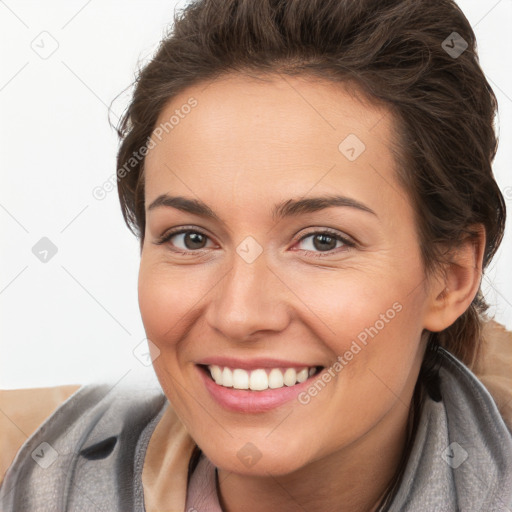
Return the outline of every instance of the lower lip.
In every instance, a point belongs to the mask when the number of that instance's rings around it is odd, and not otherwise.
[[[318,378],[319,372],[306,380],[293,386],[285,386],[275,389],[269,389],[262,391],[240,390],[226,387],[216,384],[214,380],[201,367],[197,366],[198,371],[207,389],[213,398],[223,407],[231,411],[249,413],[256,413],[265,412],[276,408],[296,398],[299,393],[307,388],[311,383],[312,379]]]

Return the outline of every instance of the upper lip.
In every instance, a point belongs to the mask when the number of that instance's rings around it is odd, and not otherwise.
[[[227,367],[235,369],[237,368],[241,369],[250,370],[270,368],[310,368],[322,365],[311,363],[306,363],[295,361],[270,358],[261,358],[243,359],[214,356],[202,359],[196,362],[200,365],[216,365],[220,367]]]

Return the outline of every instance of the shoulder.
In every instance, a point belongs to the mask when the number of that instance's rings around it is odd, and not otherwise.
[[[140,433],[165,405],[166,398],[161,389],[111,383],[85,385],[73,390],[68,389],[68,395],[24,442],[8,468],[0,490],[0,502],[2,510],[35,509],[47,499],[47,495],[61,496],[65,499],[74,499],[75,488],[69,485],[69,477],[78,478],[83,484],[95,489],[108,489],[113,486],[113,478],[117,480],[116,489],[130,489],[134,467],[126,462],[133,460]],[[108,500],[120,499],[113,495],[101,497]]]
[[[490,320],[484,324],[482,339],[482,345],[479,358],[470,369],[491,394],[497,406],[500,413],[511,431],[512,431],[512,332],[508,331],[504,326],[492,320]]]
[[[6,471],[20,447],[34,432],[56,409],[60,405],[81,387],[80,385],[64,385],[62,386],[7,390],[0,390],[0,430],[2,434],[0,438],[0,482],[2,481]]]
[[[439,370],[442,401],[436,403],[429,399],[426,409],[435,426],[432,430],[432,440],[435,453],[443,453],[441,459],[454,470],[456,500],[461,510],[498,510],[500,505],[512,506],[512,489],[509,485],[512,481],[512,429],[499,409],[492,393],[468,367],[444,348],[440,348],[442,364]],[[470,464],[462,464],[467,458]],[[443,480],[448,481],[449,476]]]

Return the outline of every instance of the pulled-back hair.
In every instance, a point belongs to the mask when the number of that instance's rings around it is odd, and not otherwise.
[[[396,173],[413,205],[425,273],[434,272],[464,238],[475,236],[475,225],[484,224],[486,236],[483,269],[490,262],[503,237],[506,204],[493,176],[492,163],[498,146],[493,122],[497,111],[497,100],[479,64],[474,33],[466,17],[453,0],[197,0],[176,13],[173,25],[150,62],[141,69],[136,80],[133,97],[117,128],[121,143],[117,158],[118,173],[134,154],[147,145],[160,114],[168,102],[187,87],[230,73],[310,75],[340,83],[354,85],[370,100],[386,106],[392,114],[396,129],[392,148],[397,166]],[[439,333],[431,333],[418,383],[423,382],[432,398],[439,399],[436,381],[437,347],[441,345],[470,367],[475,363],[480,347],[482,324],[487,307],[480,289],[469,308],[449,327]],[[125,221],[143,246],[145,225],[144,180],[144,161],[141,157],[118,180],[118,192]]]

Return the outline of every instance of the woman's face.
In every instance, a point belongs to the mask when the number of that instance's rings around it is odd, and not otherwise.
[[[359,102],[339,85],[300,77],[262,81],[234,74],[210,83],[191,87],[173,99],[161,113],[145,163],[146,228],[139,275],[139,304],[157,376],[168,398],[200,448],[218,467],[244,474],[286,474],[331,454],[381,441],[398,429],[403,429],[424,350],[423,327],[429,302],[411,204],[396,178],[390,145],[393,121],[388,111]],[[167,242],[157,243],[167,234]]]

